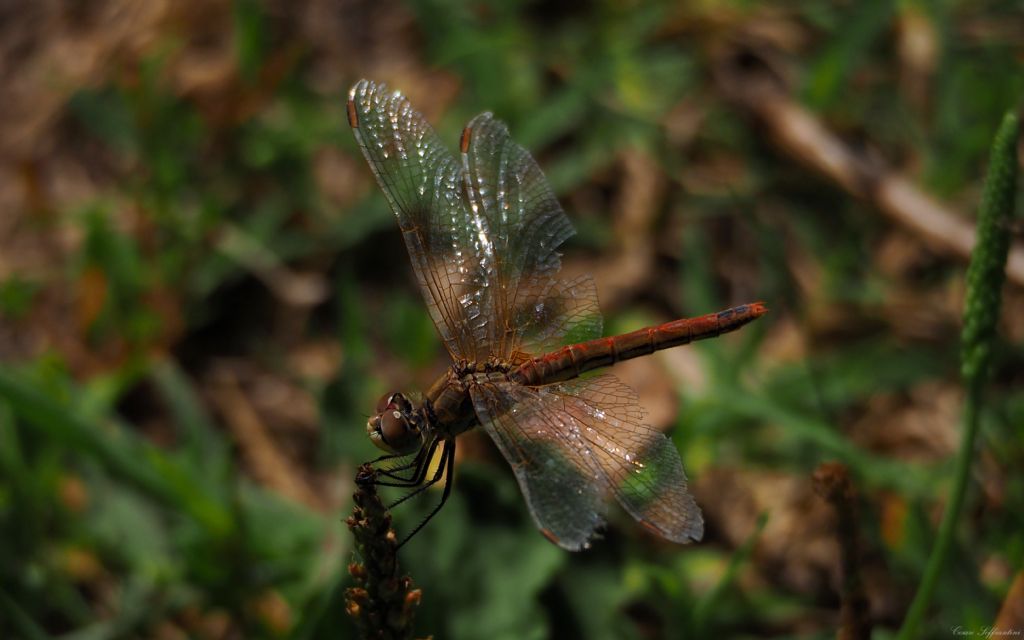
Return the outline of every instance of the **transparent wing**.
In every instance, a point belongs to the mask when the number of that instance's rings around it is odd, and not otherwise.
[[[434,322],[452,357],[476,361],[513,359],[523,352],[535,354],[563,344],[566,339],[585,340],[601,335],[600,316],[593,284],[589,280],[561,281],[555,277],[561,266],[557,248],[574,230],[553,195],[543,175],[528,153],[510,140],[506,127],[487,114],[476,117],[464,131],[461,164],[446,150],[428,123],[400,93],[389,91],[386,86],[362,80],[350,90],[349,119],[360,146],[399,221],[416,276]]]
[[[479,327],[478,341],[491,345],[490,354],[505,359],[517,352],[540,354],[571,341],[584,341],[601,335],[601,320],[595,287],[589,278],[567,281],[556,278],[562,264],[557,249],[574,231],[541,170],[529,153],[513,141],[505,124],[486,113],[476,117],[467,126],[462,137],[462,157],[467,200],[482,238],[487,237],[485,259],[481,261],[489,286],[480,298],[490,314],[488,324]]]
[[[559,280],[549,280],[545,289],[538,288],[519,302],[511,319],[511,326],[519,327],[511,346],[524,353],[537,355],[547,353],[567,344],[587,341],[602,336],[602,321],[595,284],[590,276],[586,275],[571,281]]]
[[[661,432],[641,423],[643,415],[634,392],[611,375],[536,388],[512,384],[499,374],[478,374],[470,388],[477,416],[514,470],[535,521],[546,534],[564,548],[575,550],[583,547],[603,521],[605,501],[613,495],[634,518],[664,538],[678,542],[699,540],[704,530],[700,511],[690,494],[677,450]]]
[[[357,141],[398,220],[416,276],[431,316],[449,352],[456,358],[475,358],[477,346],[473,340],[474,326],[478,321],[467,301],[484,284],[475,279],[479,263],[470,234],[471,220],[463,195],[464,184],[462,168],[453,154],[444,147],[431,127],[400,93],[388,91],[387,86],[362,80],[350,90],[349,119]]]
[[[678,542],[699,541],[703,534],[703,520],[700,510],[688,489],[688,484],[677,448],[662,432],[641,422],[645,414],[639,405],[635,391],[610,374],[592,378],[572,380],[555,386],[554,392],[562,396],[568,413],[583,427],[583,438],[590,453],[594,455],[617,500],[634,518],[666,539]]]
[[[569,431],[564,416],[555,410],[554,403],[558,397],[541,390],[512,384],[499,375],[477,376],[479,383],[469,386],[477,417],[513,469],[534,520],[545,535],[560,546],[569,550],[578,550],[584,547],[604,521],[605,506],[604,483],[599,471],[577,464],[572,454],[566,451],[557,433]]]

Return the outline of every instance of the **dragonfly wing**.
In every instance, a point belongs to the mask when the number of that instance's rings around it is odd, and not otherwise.
[[[678,542],[698,541],[704,532],[701,513],[689,491],[679,455],[674,445],[659,431],[642,423],[643,414],[634,391],[610,375],[536,388],[514,385],[496,374],[480,374],[470,389],[478,419],[513,467],[536,523],[565,549],[580,549],[603,521],[604,501],[613,495],[634,518],[666,539]]]
[[[490,354],[504,360],[518,351],[538,354],[564,344],[566,340],[584,341],[601,335],[601,324],[595,287],[588,277],[568,282],[557,278],[561,265],[559,246],[575,232],[543,173],[528,151],[513,141],[505,124],[486,113],[475,117],[465,128],[462,139],[462,159],[466,196],[474,223],[486,245],[486,258],[481,264],[488,287],[483,296],[488,323],[480,328],[479,341],[490,345]]]
[[[544,354],[555,350],[563,345],[591,340],[602,335],[602,321],[595,284],[590,275],[585,275],[572,280],[549,280],[546,287],[540,288],[516,305],[512,326],[521,328],[516,333],[513,346],[526,353],[533,354]]]
[[[645,414],[634,390],[610,374],[573,380],[553,386],[552,390],[564,399],[567,412],[583,427],[582,432],[589,452],[594,456],[615,498],[636,520],[662,537],[680,543],[700,540],[703,534],[703,520],[700,510],[688,488],[688,483],[677,448],[662,432],[641,422]]]
[[[443,144],[427,122],[400,93],[389,91],[385,85],[362,80],[352,87],[349,98],[349,120],[359,145],[398,220],[417,279],[434,323],[450,353],[456,358],[477,359],[477,346],[474,335],[480,312],[474,301],[474,293],[487,285],[478,280],[480,258],[476,252],[471,220],[464,196],[463,168],[456,158]]]
[[[525,149],[511,141],[506,126],[486,114],[477,117],[465,128],[461,163],[443,145],[431,127],[400,93],[389,91],[386,86],[362,80],[350,90],[349,117],[357,141],[399,221],[416,276],[434,322],[452,357],[481,362],[493,357],[506,361],[521,352],[539,353],[568,339],[580,341],[600,336],[600,318],[593,283],[586,280],[567,282],[556,278],[561,265],[557,247],[574,232],[541,171]]]
[[[606,508],[604,490],[598,470],[581,466],[571,451],[566,451],[556,434],[563,428],[564,416],[553,410],[552,402],[558,398],[542,390],[509,383],[503,376],[481,374],[470,388],[475,410],[481,423],[512,467],[531,513],[538,527],[548,538],[565,549],[575,551],[585,547],[597,529],[603,525]]]

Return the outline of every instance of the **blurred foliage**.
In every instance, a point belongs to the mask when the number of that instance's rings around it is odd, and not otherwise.
[[[481,110],[494,111],[540,162],[580,233],[565,248],[566,264],[606,279],[629,277],[605,308],[610,331],[763,298],[773,313],[735,335],[691,347],[675,360],[648,358],[650,408],[678,444],[709,526],[704,542],[683,548],[653,539],[621,512],[591,551],[568,555],[537,534],[510,471],[481,433],[464,436],[453,497],[435,520],[401,550],[404,566],[424,593],[418,628],[439,638],[834,637],[838,616],[838,565],[827,505],[810,494],[810,472],[825,459],[846,462],[862,495],[864,572],[878,638],[892,637],[920,577],[949,486],[959,413],[957,340],[965,268],[775,149],[760,127],[720,95],[715,78],[723,50],[746,47],[777,61],[794,96],[853,144],[869,145],[934,194],[973,214],[993,131],[1024,94],[1024,19],[1016,2],[743,2],[527,2],[411,0],[405,4],[317,0],[147,3],[109,0],[3,16],[1,160],[0,258],[0,636],[13,638],[352,637],[341,599],[352,546],[342,522],[356,464],[377,455],[365,436],[365,417],[385,390],[425,388],[446,364],[385,201],[357,152],[343,113],[345,90],[360,77],[373,77],[404,91],[455,147],[462,123]],[[991,624],[1024,557],[1024,393],[1024,295],[1009,283],[972,491],[925,629],[928,638]],[[411,530],[439,496],[432,493],[395,511],[397,530]],[[621,254],[649,256],[641,271],[603,267]],[[651,187],[628,168],[637,157],[646,159]]]

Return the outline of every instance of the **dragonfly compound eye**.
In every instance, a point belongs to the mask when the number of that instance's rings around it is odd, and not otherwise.
[[[405,453],[414,449],[418,443],[418,433],[412,426],[408,418],[401,412],[390,407],[380,417],[379,428],[380,440],[387,448],[397,453]]]
[[[399,411],[395,410],[385,411],[381,416],[381,434],[385,442],[393,446],[404,439],[409,429],[408,423]]]
[[[383,395],[378,401],[376,405],[376,413],[379,415],[383,413],[391,402],[394,394],[390,392]]]

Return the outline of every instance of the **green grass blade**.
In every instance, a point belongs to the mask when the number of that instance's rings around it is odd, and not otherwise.
[[[7,368],[0,368],[0,399],[5,399],[16,415],[68,447],[96,458],[112,473],[129,481],[141,490],[165,503],[185,511],[214,536],[227,536],[233,528],[229,512],[206,492],[203,486],[195,481],[193,474],[155,447],[135,438],[123,430],[114,435],[80,419],[73,409],[60,405]]]

